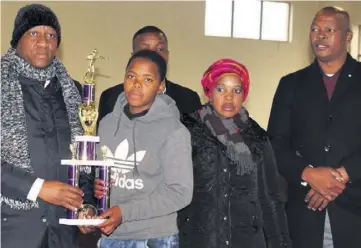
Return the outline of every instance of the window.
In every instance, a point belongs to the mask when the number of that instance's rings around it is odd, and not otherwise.
[[[351,42],[350,50],[350,54],[356,59],[361,62],[361,25],[356,25],[352,27],[353,34],[353,38]]]
[[[206,0],[205,17],[205,36],[216,36],[255,39],[265,40],[288,41],[289,39],[290,13],[290,3],[255,0]]]
[[[205,21],[205,35],[209,36],[213,36],[230,37],[232,32],[232,0],[214,0],[206,2]]]

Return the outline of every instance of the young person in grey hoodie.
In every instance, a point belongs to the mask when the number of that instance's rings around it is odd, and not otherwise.
[[[154,51],[143,50],[134,54],[130,59],[127,66],[124,84],[125,90],[119,97],[112,113],[103,118],[99,125],[100,147],[106,146],[107,158],[112,160],[121,167],[112,170],[112,178],[113,182],[110,192],[110,208],[99,217],[108,219],[102,224],[98,226],[104,235],[98,243],[100,248],[111,248],[115,247],[130,248],[179,248],[177,221],[177,212],[188,205],[192,199],[193,187],[193,175],[190,134],[180,121],[179,112],[173,99],[163,93],[165,85],[166,63],[163,58]],[[107,189],[102,181],[96,179],[95,186],[95,196],[100,199],[105,193]]]

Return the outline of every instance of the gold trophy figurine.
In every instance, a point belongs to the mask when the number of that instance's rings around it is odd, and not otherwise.
[[[108,58],[103,56],[98,56],[98,51],[97,49],[93,49],[92,53],[87,56],[87,60],[89,60],[89,62],[87,72],[84,77],[84,80],[86,84],[95,84],[95,61],[98,59],[108,60]]]
[[[96,129],[96,125],[98,116],[98,112],[95,103],[95,63],[97,59],[101,59],[108,60],[108,58],[103,56],[98,56],[98,49],[93,49],[92,53],[87,56],[87,60],[89,60],[87,71],[84,77],[85,82],[83,86],[83,102],[79,109],[79,116],[81,124],[84,130],[84,136],[91,136],[95,135]]]

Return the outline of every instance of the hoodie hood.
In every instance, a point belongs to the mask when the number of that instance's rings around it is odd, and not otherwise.
[[[174,100],[168,96],[164,94],[157,95],[154,102],[149,110],[144,116],[138,117],[133,120],[129,120],[129,119],[124,113],[124,107],[128,102],[126,96],[123,91],[119,96],[115,105],[112,113],[116,120],[116,126],[114,134],[114,137],[116,137],[119,131],[121,125],[132,126],[133,137],[132,138],[134,142],[133,144],[135,147],[135,136],[134,132],[135,132],[136,123],[140,123],[147,124],[163,119],[167,119],[167,118],[180,120],[180,113],[176,105]]]
[[[147,123],[152,122],[160,119],[167,118],[175,118],[180,119],[180,113],[178,109],[174,100],[170,96],[163,94],[159,94],[161,95],[157,95],[154,102],[146,115],[137,118],[137,121],[142,121],[140,122]],[[126,96],[123,91],[119,96],[115,105],[113,111],[114,116],[119,119],[122,117],[124,108],[128,102]]]

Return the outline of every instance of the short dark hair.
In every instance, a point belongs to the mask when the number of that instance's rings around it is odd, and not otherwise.
[[[137,31],[133,36],[132,41],[133,47],[134,49],[134,43],[137,37],[143,34],[150,33],[156,33],[161,35],[164,36],[165,41],[168,43],[168,40],[166,34],[159,28],[155,26],[145,26]]]
[[[348,32],[352,31],[351,26],[351,19],[349,14],[345,9],[335,6],[328,6],[321,9],[321,10],[317,12],[316,16],[321,13],[323,12],[332,13],[340,16],[344,19],[345,23],[344,22],[347,33]]]
[[[163,81],[165,79],[167,70],[167,64],[163,57],[158,54],[157,52],[144,49],[146,50],[141,50],[133,54],[129,60],[126,67],[127,69],[131,63],[134,59],[141,58],[146,59],[156,64],[158,70],[159,76],[160,81]]]

